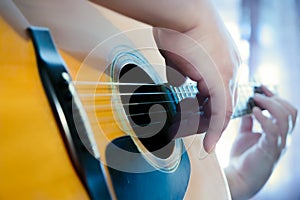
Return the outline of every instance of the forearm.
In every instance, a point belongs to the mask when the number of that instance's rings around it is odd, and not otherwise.
[[[160,27],[172,29],[181,32],[185,32],[201,24],[203,25],[209,22],[213,24],[216,17],[215,10],[211,0],[157,0],[150,1],[146,0],[121,0],[123,1],[115,0],[91,0],[93,2],[108,8],[122,14],[148,24],[156,27]]]
[[[251,153],[251,151],[237,159],[233,159],[230,165],[225,169],[225,173],[228,183],[232,197],[232,199],[237,200],[242,200],[251,198],[254,195],[262,188],[270,176],[272,172],[274,167],[274,163],[276,163],[276,159],[272,156],[263,151],[259,150],[258,153]]]

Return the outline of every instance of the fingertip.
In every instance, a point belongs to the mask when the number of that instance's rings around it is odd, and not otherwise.
[[[294,123],[294,126],[298,125],[300,121],[298,113],[298,111],[296,108],[294,112],[292,115]]]
[[[261,109],[259,107],[255,106],[254,106],[252,110],[252,112],[255,117],[256,119],[257,117],[261,112]]]
[[[264,85],[261,86],[263,92],[266,96],[270,97],[274,96],[274,93],[270,90]]]
[[[263,99],[264,99],[265,96],[261,94],[257,93],[255,93],[254,96],[254,100],[259,101]]]
[[[256,113],[261,111],[261,109],[259,107],[255,106],[254,106],[252,110],[253,113]]]
[[[253,114],[256,120],[258,120],[258,122],[263,123],[266,118],[262,113],[262,110],[258,107],[255,106],[253,109]]]
[[[205,139],[204,141],[204,149],[206,152],[206,153],[210,154],[213,150],[215,146],[216,145],[209,144],[208,141],[207,143]]]
[[[208,131],[205,136],[204,139],[204,143],[203,141],[204,148],[207,153],[211,153],[214,149],[220,137],[219,134],[220,136],[220,134],[209,132],[211,131]]]
[[[251,116],[252,115],[248,115],[243,117],[242,116],[240,128],[240,132],[249,131],[253,130],[252,129],[253,124],[253,120]]]

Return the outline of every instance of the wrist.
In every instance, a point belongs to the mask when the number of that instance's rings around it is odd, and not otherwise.
[[[230,191],[232,199],[235,200],[240,200],[247,199],[251,197],[252,196],[248,194],[247,189],[248,188],[243,179],[242,175],[240,175],[238,171],[233,165],[230,165],[224,169]]]

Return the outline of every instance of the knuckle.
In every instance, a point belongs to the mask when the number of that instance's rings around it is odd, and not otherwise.
[[[294,109],[294,111],[292,115],[294,120],[294,123],[296,123],[298,115],[298,110],[296,109]]]

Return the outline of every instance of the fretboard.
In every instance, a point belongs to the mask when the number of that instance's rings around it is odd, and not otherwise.
[[[261,89],[260,84],[254,83],[246,83],[248,84],[244,84],[238,85],[238,95],[237,102],[232,115],[231,117],[232,119],[240,117],[252,113],[252,110],[255,105],[255,103],[252,97],[253,97],[255,93],[262,93]],[[193,81],[189,80],[188,81],[181,85],[177,87],[171,86],[172,85],[169,86],[174,96],[176,103],[178,103],[183,100],[187,98],[195,98],[199,91],[197,87],[197,83]]]
[[[197,87],[197,83],[195,82],[190,81],[186,82],[180,86],[179,87],[175,87],[171,85],[170,84],[170,89],[173,93],[175,98],[176,103],[178,103],[183,100],[187,98],[195,98],[196,96],[199,92]]]

